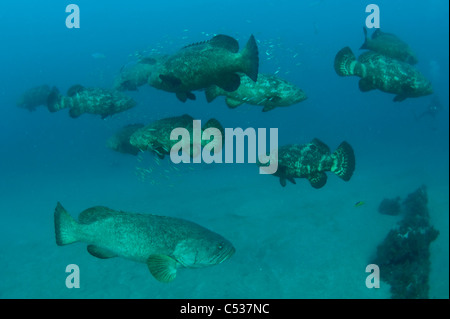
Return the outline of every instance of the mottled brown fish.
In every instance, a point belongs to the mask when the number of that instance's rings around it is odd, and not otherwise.
[[[80,213],[77,221],[69,215],[59,202],[54,213],[54,218],[56,242],[58,246],[79,242],[88,243],[87,250],[91,255],[103,259],[119,257],[146,264],[154,277],[160,282],[171,282],[176,278],[178,268],[200,268],[219,264],[230,258],[235,251],[233,245],[225,238],[193,222],[177,218],[147,214],[139,214],[113,210],[102,206],[98,206],[87,209]]]
[[[340,76],[357,76],[361,78],[359,82],[359,87],[362,92],[378,89],[384,92],[396,94],[393,100],[399,102],[409,98],[418,97],[428,95],[433,93],[431,82],[413,66],[409,64],[372,51],[368,51],[360,55],[357,60],[350,47],[345,47],[337,53],[334,63],[335,72]]]
[[[212,86],[206,89],[205,93],[208,103],[213,101],[218,96],[226,96],[226,103],[229,108],[235,108],[244,103],[263,106],[262,111],[265,112],[269,111],[277,107],[283,107],[292,105],[303,101],[307,99],[305,92],[293,84],[272,74],[259,74],[256,82],[255,82],[247,76],[243,74],[240,74],[241,78],[240,85],[238,89],[232,92],[229,92],[216,86]]]
[[[131,145],[130,140],[131,135],[135,133],[139,129],[146,125],[139,123],[137,124],[133,124],[127,125],[122,128],[117,132],[110,138],[108,139],[107,143],[107,147],[115,151],[126,154],[137,155],[140,150],[136,146]]]
[[[62,96],[56,88],[49,96],[47,105],[50,112],[55,112],[69,107],[69,114],[72,118],[76,118],[85,113],[96,114],[101,115],[102,119],[117,113],[130,109],[136,105],[135,101],[119,91],[99,88],[85,88],[80,85],[75,85],[68,89],[67,96]]]
[[[166,118],[158,120],[136,131],[130,138],[130,144],[142,151],[150,151],[156,154],[159,158],[163,159],[165,155],[169,155],[172,148],[179,141],[170,139],[171,132],[177,128],[185,128],[193,137],[193,124],[194,118],[187,114],[183,114],[185,115]],[[215,119],[209,119],[201,129],[203,131],[208,128],[217,128],[222,134],[222,139],[224,136],[224,130],[221,124]],[[196,156],[193,150],[193,141],[191,138],[190,143],[191,150],[190,153],[192,157]],[[214,144],[214,140],[210,142],[208,141],[202,140],[202,146],[209,142]]]
[[[136,91],[139,87],[144,85],[148,83],[149,76],[154,72],[156,72],[161,65],[167,58],[169,56],[161,55],[153,55],[149,56],[143,57],[136,63],[124,66],[121,70],[119,76],[115,79],[114,86],[115,89],[121,91]]]
[[[149,84],[155,88],[170,92],[174,92],[179,100],[184,102],[188,99],[194,100],[196,98],[192,91],[204,89],[212,85],[216,85],[221,88],[230,92],[236,90],[240,84],[240,78],[238,72],[244,73],[250,77],[253,81],[257,81],[259,61],[258,54],[258,48],[253,34],[248,41],[246,47],[239,53],[239,43],[233,38],[225,35],[217,35],[210,40],[190,45],[183,48],[176,53],[168,57],[157,72],[153,72],[149,78]]]
[[[400,39],[394,34],[382,32],[380,29],[376,29],[373,34],[371,38],[368,37],[367,30],[364,26],[363,28],[365,41],[359,49],[365,49],[373,51],[398,60],[404,62],[414,65],[418,62],[416,55],[409,46],[409,45]]]
[[[23,108],[27,109],[30,111],[35,111],[37,107],[42,105],[46,107],[48,97],[52,91],[52,88],[48,85],[39,85],[41,86],[34,87],[24,92],[21,96],[17,102],[17,106]]]
[[[326,172],[331,171],[345,181],[349,181],[353,174],[355,167],[355,158],[353,149],[346,141],[342,142],[336,150],[332,153],[326,144],[315,138],[310,143],[301,145],[294,144],[283,146],[278,149],[278,169],[273,175],[279,177],[281,186],[286,186],[286,180],[289,180],[291,183],[296,184],[294,178],[307,178],[313,188],[321,188],[326,184],[327,180]]]

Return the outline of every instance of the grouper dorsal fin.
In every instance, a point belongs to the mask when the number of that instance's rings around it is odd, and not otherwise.
[[[79,218],[78,216],[79,223],[86,224],[90,224],[97,221],[101,220],[106,219],[119,214],[123,214],[123,213],[113,210],[103,206],[95,206],[97,207],[92,207],[87,209],[80,213]]]
[[[378,27],[372,34],[372,39],[375,39],[386,34],[383,32],[382,32]]]
[[[154,255],[150,255],[147,260],[147,265],[151,273],[157,280],[161,282],[168,283],[174,280],[177,272],[176,268],[177,264],[176,260],[169,256],[160,254],[156,254]]]
[[[236,39],[226,35],[219,34],[214,37],[209,41],[210,45],[223,48],[228,50],[233,53],[237,53],[239,50],[239,45]]]
[[[199,42],[188,45],[182,49],[206,44],[209,45],[226,49],[233,53],[237,53],[239,50],[239,45],[237,41],[233,38],[229,36],[220,34],[215,36],[211,39],[206,41]]]

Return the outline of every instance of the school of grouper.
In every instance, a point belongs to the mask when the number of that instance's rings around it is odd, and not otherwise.
[[[133,65],[122,68],[113,89],[89,88],[74,84],[64,96],[56,87],[44,85],[30,89],[23,94],[17,104],[31,111],[44,104],[51,113],[68,108],[70,117],[75,118],[85,113],[98,114],[103,118],[133,108],[137,103],[122,92],[148,84],[157,89],[174,93],[181,102],[196,99],[194,91],[204,91],[208,103],[220,96],[225,96],[226,105],[230,108],[235,108],[244,103],[261,106],[264,113],[277,107],[288,106],[304,101],[307,97],[305,93],[293,84],[274,75],[258,73],[259,61],[257,41],[251,35],[244,49],[240,50],[237,40],[227,35],[216,35],[211,40],[189,45],[170,55],[153,55],[143,56]],[[99,258],[122,257],[139,262],[146,263],[151,273],[158,281],[167,282],[174,280],[179,267],[196,268],[219,264],[231,257],[236,250],[227,239],[195,223],[181,219],[157,215],[128,213],[99,206],[87,209],[80,214],[77,222],[58,202],[54,215],[56,245],[65,245],[76,242],[86,242],[89,254]],[[393,34],[381,32],[378,28],[369,39],[364,27],[365,41],[361,49],[367,50],[357,58],[348,46],[337,52],[334,63],[335,72],[340,76],[360,76],[359,89],[363,92],[376,89],[385,92],[395,94],[394,101],[433,94],[431,84],[413,65],[417,62],[417,58],[408,45]],[[310,143],[285,145],[278,149],[278,169],[274,175],[280,178],[280,184],[284,187],[287,181],[295,184],[294,178],[307,178],[313,188],[321,188],[327,183],[326,171],[331,171],[345,181],[349,181],[355,169],[355,159],[352,147],[344,140],[333,153],[326,144],[315,138]],[[170,132],[175,128],[183,127],[192,134],[193,117],[185,115],[161,119],[149,124],[131,124],[124,127],[108,141],[108,147],[116,151],[136,155],[140,152],[151,151],[162,160],[176,142],[170,139]],[[201,128],[216,127],[223,133],[223,128],[217,120],[211,119]]]

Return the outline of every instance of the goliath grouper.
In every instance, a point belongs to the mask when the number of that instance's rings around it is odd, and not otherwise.
[[[408,44],[404,42],[396,36],[392,34],[383,32],[379,28],[373,33],[370,39],[367,34],[367,29],[363,27],[365,37],[365,41],[360,49],[365,49],[373,51],[398,60],[404,62],[414,65],[418,62],[418,60],[415,54],[411,49]]]
[[[307,178],[313,188],[322,188],[327,182],[326,171],[331,171],[345,181],[349,181],[353,174],[355,167],[355,159],[352,147],[346,141],[342,142],[336,150],[332,153],[327,145],[316,138],[309,143],[301,145],[294,144],[283,146],[278,149],[278,169],[274,175],[280,178],[280,184],[284,187],[288,179],[291,183],[296,184],[294,178]]]
[[[196,157],[193,150],[193,122],[194,118],[187,114],[180,116],[166,118],[158,120],[136,131],[130,138],[130,144],[135,147],[143,151],[147,150],[156,153],[159,158],[163,159],[165,156],[170,154],[171,148],[179,141],[170,139],[171,132],[176,128],[184,128],[188,130],[191,138],[189,141],[191,150],[190,153],[192,157]],[[215,119],[209,119],[201,129],[203,131],[208,128],[218,128],[222,135],[222,144],[223,146],[224,130],[221,124]],[[210,147],[214,146],[214,140],[210,142],[208,141],[202,140],[202,145],[213,143]]]
[[[359,82],[359,87],[362,92],[378,89],[384,92],[396,94],[393,100],[397,102],[403,101],[407,98],[418,97],[428,95],[433,93],[432,86],[430,82],[417,70],[411,65],[372,51],[365,52],[356,60],[355,56],[349,47],[345,47],[337,53],[334,63],[335,72],[340,76],[357,76],[361,78]]]
[[[122,93],[115,90],[111,90],[99,88],[85,88],[80,85],[75,85],[68,89],[67,96],[62,96],[56,88],[49,96],[47,105],[50,112],[55,112],[69,107],[69,114],[72,118],[76,118],[84,113],[97,114],[101,115],[102,119],[112,115],[129,109],[135,106],[136,102]]]
[[[274,75],[266,74],[259,74],[256,82],[255,82],[245,75],[241,73],[240,85],[238,89],[232,92],[228,92],[216,86],[212,86],[206,89],[205,93],[208,103],[212,101],[218,96],[222,95],[226,96],[226,103],[229,108],[235,108],[244,103],[263,106],[262,112],[270,111],[276,107],[289,106],[304,101],[307,97],[304,91],[287,81],[279,78]]]
[[[137,155],[140,150],[136,147],[130,144],[130,139],[131,135],[135,133],[139,129],[144,127],[146,125],[139,123],[135,124],[131,124],[127,125],[122,128],[107,141],[107,147],[115,151],[126,154]]]
[[[52,88],[48,85],[39,85],[41,86],[34,87],[30,89],[23,93],[17,102],[17,106],[19,107],[28,109],[30,112],[35,111],[38,106],[42,105],[46,106],[48,97],[52,91]]]
[[[257,45],[253,34],[248,41],[246,47],[239,53],[239,43],[233,38],[225,35],[217,35],[210,40],[205,42],[192,44],[183,48],[176,53],[168,57],[157,72],[152,72],[149,78],[149,85],[162,90],[176,93],[177,98],[184,103],[188,99],[195,100],[195,96],[192,91],[204,89],[212,85],[216,85],[225,90],[230,92],[236,90],[240,84],[240,77],[237,72],[246,73],[253,81],[257,81],[259,61]]]
[[[233,245],[225,238],[197,224],[183,219],[147,214],[138,214],[112,210],[106,207],[98,206],[87,209],[80,213],[77,221],[70,216],[59,202],[55,210],[54,217],[56,241],[57,245],[65,245],[77,242],[83,242],[88,243],[87,250],[93,256],[104,259],[115,257],[120,257],[147,264],[152,275],[161,282],[170,282],[175,279],[178,267],[199,268],[219,264],[230,258],[235,251]]]
[[[140,58],[139,61],[133,64],[124,66],[121,70],[119,76],[115,79],[114,86],[115,89],[121,91],[137,91],[139,87],[148,83],[148,79],[152,72],[155,72],[167,58],[167,56],[161,55],[154,55]]]

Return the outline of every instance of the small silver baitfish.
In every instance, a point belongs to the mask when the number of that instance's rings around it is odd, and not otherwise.
[[[79,242],[88,243],[87,251],[93,256],[104,259],[115,257],[121,257],[142,263],[146,263],[151,273],[160,282],[170,282],[174,280],[179,267],[192,268],[199,268],[219,264],[230,258],[236,250],[229,241],[220,235],[192,222],[177,218],[147,214],[140,214],[117,211],[102,206],[98,206],[87,209],[80,213],[77,221],[69,215],[58,201],[54,215],[56,242],[59,246]]]

